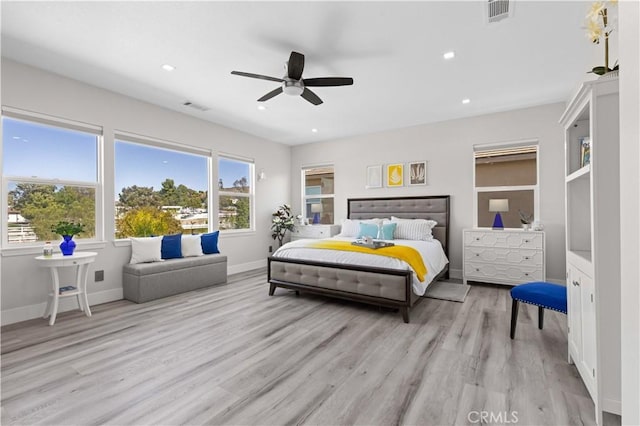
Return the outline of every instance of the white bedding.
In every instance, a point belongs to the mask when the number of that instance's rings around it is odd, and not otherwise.
[[[312,248],[304,247],[314,240],[303,239],[288,243],[279,248],[273,255],[274,257],[299,259],[342,264],[349,264],[407,270],[413,269],[407,263],[399,259],[380,255],[346,251]],[[413,275],[412,286],[415,295],[423,296],[428,286],[439,272],[447,265],[448,261],[440,242],[435,239],[431,241],[401,240],[389,240],[397,245],[409,246],[415,249],[421,254],[427,270],[427,274],[423,282],[419,281],[414,271]],[[330,240],[347,241],[353,241],[353,238],[334,237]]]

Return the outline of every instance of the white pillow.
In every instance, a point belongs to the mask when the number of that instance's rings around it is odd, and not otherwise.
[[[357,220],[346,219],[342,221],[341,233],[337,236],[344,237],[357,237],[360,233],[360,223],[366,223],[375,224],[380,227],[382,219]]]
[[[397,223],[396,231],[393,236],[397,239],[418,240],[433,241],[432,228],[437,225],[437,221],[422,219],[403,219],[392,216],[390,221]]]
[[[132,253],[130,261],[131,264],[162,261],[161,254],[162,236],[156,237],[130,238],[131,242]]]
[[[182,235],[181,242],[181,251],[183,257],[193,257],[200,256],[204,255],[202,248],[200,235]]]

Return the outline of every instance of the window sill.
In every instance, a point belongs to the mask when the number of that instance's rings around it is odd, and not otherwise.
[[[223,230],[225,231],[220,231],[219,238],[225,239],[228,238],[232,238],[248,236],[255,236],[256,234],[255,230]],[[117,239],[112,242],[115,247],[126,247],[131,246],[131,241],[128,237],[123,239]],[[215,232],[214,230],[210,232]]]
[[[42,255],[43,245],[40,244],[36,246],[34,245],[15,247],[3,247],[0,253],[2,257],[7,257],[29,255]],[[103,249],[107,246],[105,241],[88,241],[84,242],[80,241],[76,242],[77,246],[76,249],[81,251],[82,250]],[[57,249],[57,245],[53,243],[54,249],[54,253]]]
[[[220,231],[220,235],[219,233],[220,238],[235,237],[252,236],[256,235],[256,234],[255,230],[251,229],[247,229],[243,230],[228,230]]]

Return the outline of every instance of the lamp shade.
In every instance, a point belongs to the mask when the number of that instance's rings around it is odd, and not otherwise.
[[[508,199],[490,199],[489,202],[489,211],[492,212],[505,212],[509,211],[509,206]]]
[[[319,203],[313,203],[315,204],[311,204],[311,212],[314,213],[318,213],[322,212],[322,205]]]

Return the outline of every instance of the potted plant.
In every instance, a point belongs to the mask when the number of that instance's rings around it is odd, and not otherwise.
[[[527,214],[520,210],[519,211],[520,221],[524,230],[529,230],[532,222],[533,220],[533,214]]]
[[[84,225],[80,223],[71,222],[65,221],[60,221],[50,229],[55,233],[62,236],[63,240],[60,245],[60,250],[64,256],[72,255],[76,247],[76,243],[72,240],[73,236],[78,234],[84,231]]]
[[[613,27],[610,21],[611,19],[608,13],[608,7],[612,7],[616,5],[616,1],[595,1],[592,5],[587,16],[587,35],[593,44],[600,44],[600,40],[604,39],[604,66],[597,66],[593,68],[591,72],[597,75],[602,76],[608,73],[618,71],[619,68],[617,64],[612,68],[609,68],[609,38],[613,31]]]
[[[294,218],[291,212],[291,207],[285,203],[284,205],[280,206],[277,211],[272,214],[272,223],[271,227],[272,233],[272,238],[277,239],[281,247],[287,230],[292,231],[294,228]]]

